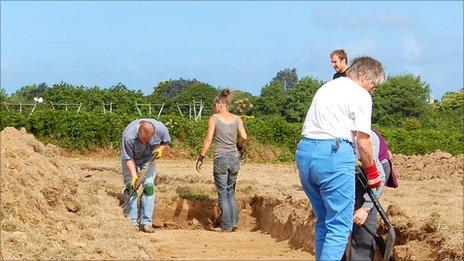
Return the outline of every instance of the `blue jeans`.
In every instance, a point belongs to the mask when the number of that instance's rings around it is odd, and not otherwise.
[[[155,194],[148,196],[142,193],[141,197],[140,212],[138,208],[137,198],[137,194],[134,194],[130,199],[127,189],[123,193],[124,202],[127,202],[125,206],[124,211],[125,215],[130,218],[132,224],[137,224],[144,225],[146,224],[151,225],[154,208],[154,204]],[[155,170],[155,164],[152,164],[148,170],[146,174],[146,178],[142,185],[143,185],[144,189],[148,184],[154,186]],[[128,170],[126,160],[122,159],[121,161],[122,169],[122,173],[124,181],[126,188],[130,185],[131,180],[131,176]],[[139,164],[136,164],[136,168],[140,169],[140,171],[144,171],[148,166],[149,161],[145,161]]]
[[[351,233],[354,208],[355,184],[355,156],[353,148],[347,141],[339,140],[338,145],[336,140],[319,140],[303,138],[299,143],[296,153],[296,160],[300,178],[303,188],[310,201],[316,217],[315,234],[316,241],[315,244],[317,260],[340,260],[345,250],[349,235]]]
[[[217,156],[214,160],[214,166],[213,171],[216,188],[218,195],[218,201],[221,212],[221,220],[220,224],[222,229],[230,229],[237,224],[239,218],[235,191],[236,180],[240,166],[240,159],[238,155],[232,154],[230,155],[223,155]]]

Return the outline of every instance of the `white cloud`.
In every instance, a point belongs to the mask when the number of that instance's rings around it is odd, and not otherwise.
[[[405,60],[410,61],[414,60],[420,57],[421,53],[421,48],[419,42],[412,36],[405,36],[401,38],[402,50],[402,56]]]
[[[353,58],[357,56],[376,56],[377,50],[377,46],[376,41],[368,37],[365,37],[356,42],[347,45],[346,51],[348,52],[349,56]]]

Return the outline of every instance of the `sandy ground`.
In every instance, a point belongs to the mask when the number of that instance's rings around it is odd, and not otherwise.
[[[273,260],[314,259],[313,238],[314,215],[300,184],[295,166],[291,164],[256,164],[246,161],[241,167],[237,187],[237,194],[240,210],[239,230],[232,233],[220,233],[209,230],[217,224],[219,213],[212,175],[212,162],[207,160],[200,175],[194,170],[194,161],[162,159],[157,164],[155,227],[155,234],[146,234],[132,227],[122,214],[121,192],[123,188],[118,157],[72,156],[66,155],[53,145],[44,146],[31,135],[11,128],[6,128],[1,134],[1,259],[146,259]],[[463,259],[463,156],[453,157],[446,153],[438,152],[427,156],[418,157],[396,156],[397,168],[400,175],[400,189],[386,189],[382,202],[396,228],[397,238],[394,255],[397,260],[424,260]],[[380,232],[385,232],[381,224]]]

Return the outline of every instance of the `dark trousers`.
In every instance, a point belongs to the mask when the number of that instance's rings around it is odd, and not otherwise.
[[[375,242],[374,235],[377,235],[377,212],[374,207],[367,218],[365,223],[361,226],[354,224],[353,229],[351,236],[351,245],[349,249],[351,260],[373,260],[375,255],[376,246]]]
[[[353,224],[352,232],[350,236],[350,241],[347,246],[345,254],[342,260],[374,260],[376,250],[377,246],[375,240],[375,236],[377,236],[377,210],[373,207],[366,220],[364,224],[361,226]],[[357,179],[356,188],[355,209],[361,208],[365,201],[364,197],[366,192]]]

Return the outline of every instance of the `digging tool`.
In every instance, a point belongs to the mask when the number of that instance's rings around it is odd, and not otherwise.
[[[155,153],[150,160],[146,167],[143,171],[138,171],[137,176],[139,177],[138,178],[135,183],[133,188],[129,194],[129,198],[128,196],[126,203],[125,201],[125,205],[128,205],[131,198],[135,195],[138,197],[139,193],[137,193],[137,192],[145,180],[146,179],[146,175],[150,168],[154,167],[155,159],[157,155]]]
[[[363,170],[358,166],[356,166],[356,176],[359,181],[368,194],[372,201],[378,213],[380,214],[381,218],[387,227],[388,229],[388,234],[386,243],[383,238],[373,231],[366,229],[367,232],[374,236],[374,238],[378,246],[383,258],[382,261],[387,261],[391,260],[391,255],[396,238],[396,234],[393,225],[389,219],[388,216],[380,204],[378,199],[372,190],[372,188],[367,187],[367,178]]]

